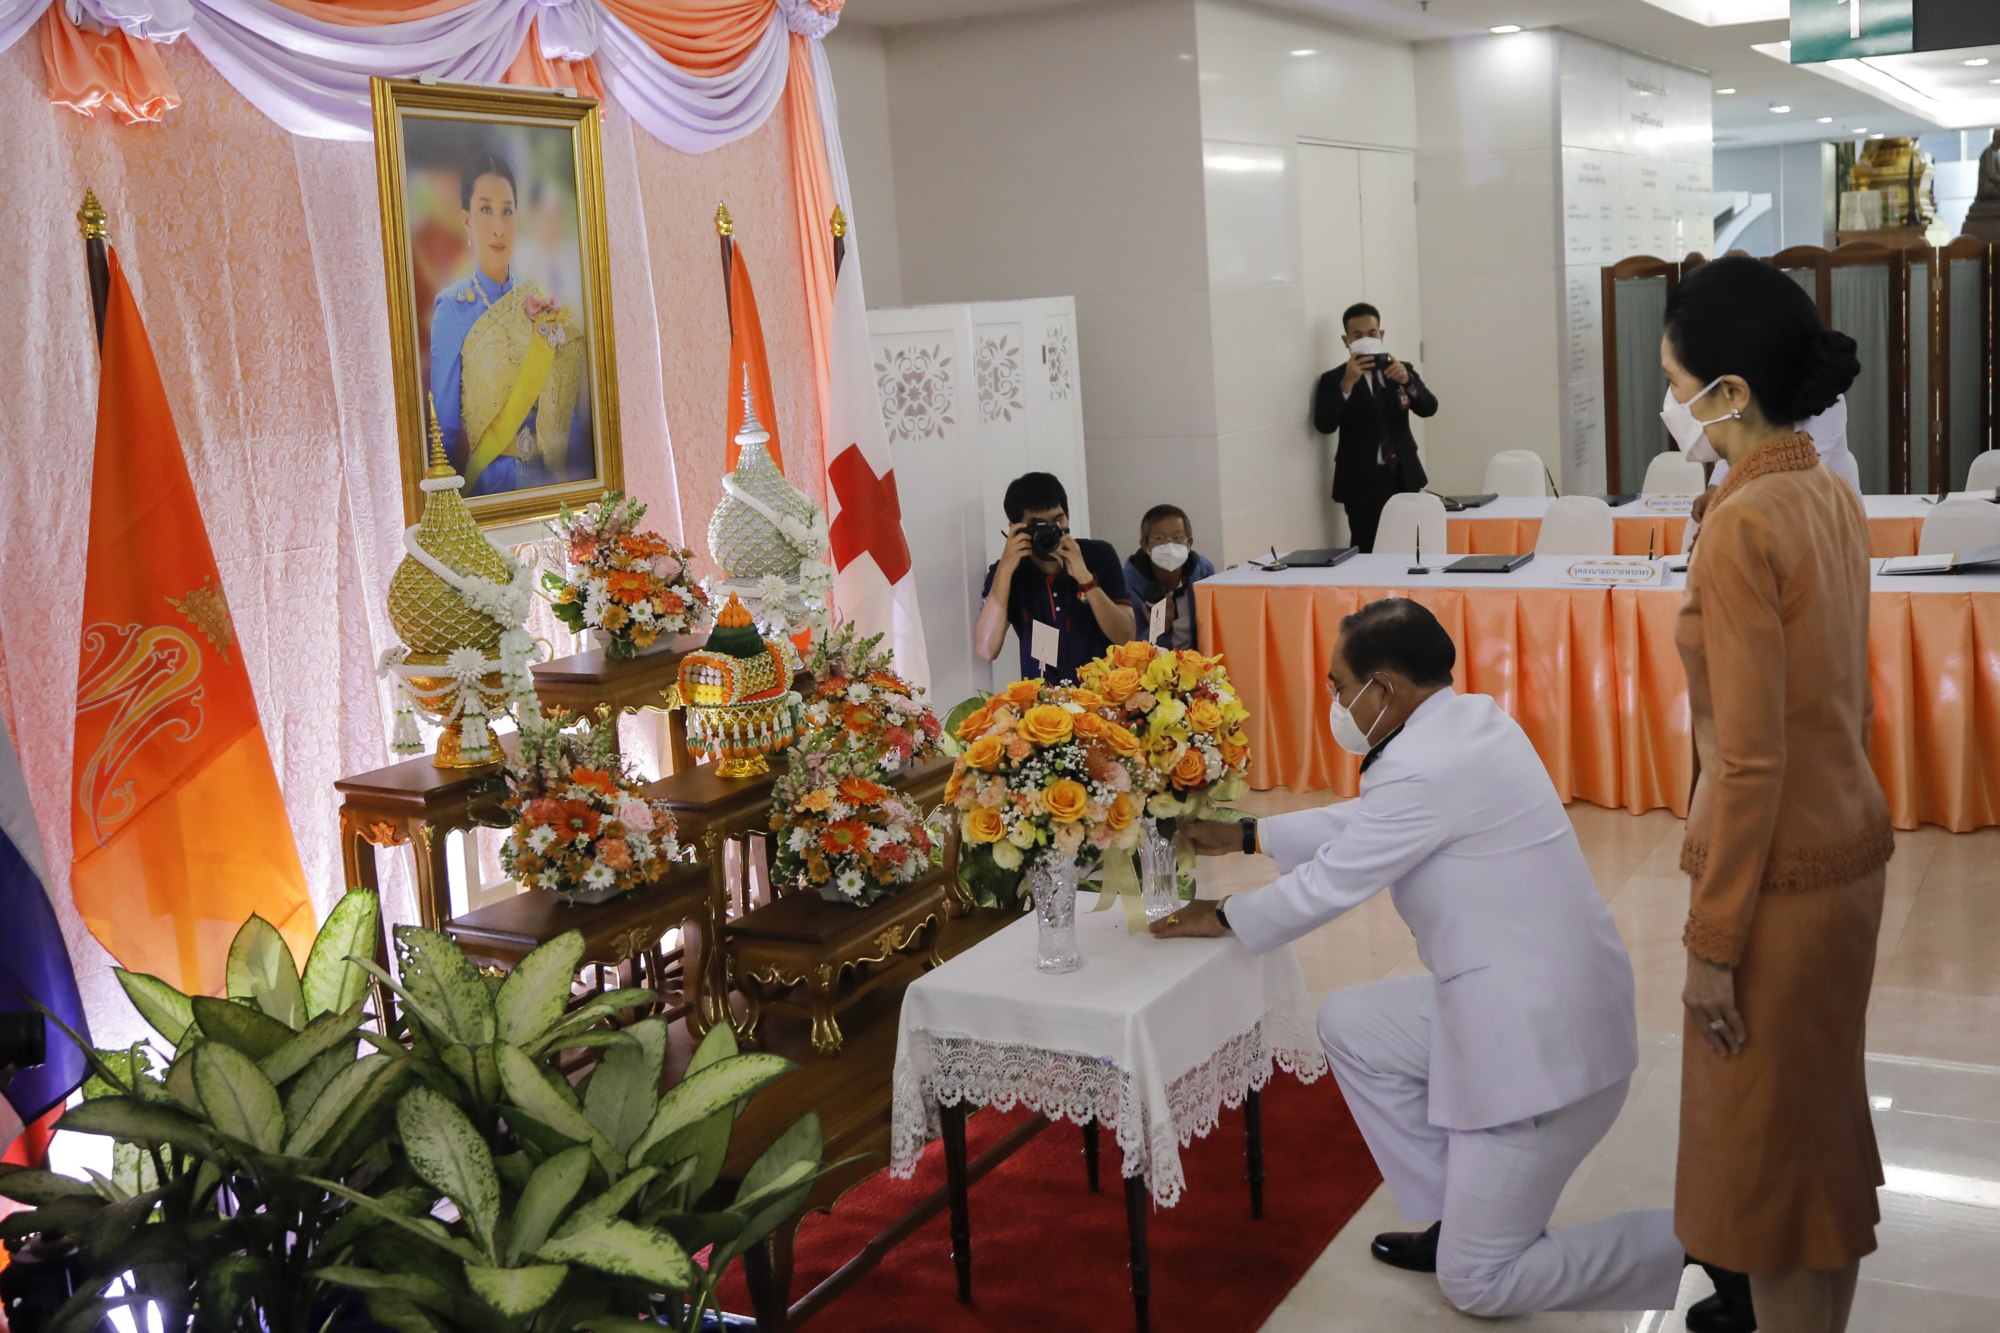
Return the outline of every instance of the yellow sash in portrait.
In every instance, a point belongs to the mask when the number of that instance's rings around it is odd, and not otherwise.
[[[539,286],[522,280],[479,317],[466,336],[462,350],[462,416],[467,438],[475,442],[465,472],[467,489],[474,487],[485,468],[511,451],[529,461],[540,461],[552,474],[561,474],[586,358],[580,329],[565,310],[553,304]],[[537,413],[533,444],[525,453],[515,445],[530,411]]]

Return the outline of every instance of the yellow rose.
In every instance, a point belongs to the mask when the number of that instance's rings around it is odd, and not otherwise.
[[[1181,757],[1172,770],[1171,777],[1175,786],[1184,789],[1200,786],[1206,780],[1206,760],[1198,749],[1190,747]]]
[[[963,757],[967,768],[991,770],[998,766],[1005,753],[1005,741],[998,736],[982,736],[969,746]]]
[[[947,803],[956,804],[963,787],[963,767],[955,767],[948,778],[944,793],[944,799]]]
[[[1129,758],[1140,753],[1142,746],[1138,737],[1130,730],[1114,723],[1107,723],[1104,729],[1104,738],[1115,753],[1122,757]]]
[[[1018,725],[1019,734],[1029,741],[1042,746],[1055,745],[1069,740],[1074,730],[1073,716],[1062,707],[1050,704],[1042,704],[1029,709]]]
[[[1079,737],[1088,738],[1102,735],[1109,723],[1098,714],[1086,712],[1075,716],[1073,722],[1074,731]]]
[[[1109,700],[1121,702],[1140,688],[1141,678],[1138,670],[1130,667],[1119,667],[1106,674],[1103,681],[1101,693]]]
[[[1142,641],[1132,641],[1115,648],[1112,653],[1119,665],[1130,668],[1139,669],[1144,668],[1154,660],[1156,651],[1152,644]]]
[[[1106,700],[1092,689],[1072,688],[1067,695],[1068,701],[1087,710],[1096,710],[1106,706]]]
[[[1215,732],[1223,723],[1223,710],[1213,701],[1206,699],[1198,699],[1188,708],[1188,722],[1196,732],[1206,734]]]
[[[1034,704],[1039,697],[1042,686],[1041,680],[1019,680],[1010,685],[1004,695],[1010,701],[1022,707]]]
[[[1108,811],[1107,818],[1108,827],[1114,832],[1121,832],[1131,824],[1136,814],[1133,801],[1129,793],[1121,792],[1114,799]]]
[[[1050,784],[1042,794],[1042,805],[1055,822],[1061,824],[1072,824],[1082,818],[1088,805],[1088,791],[1082,784],[1072,779],[1062,778]]]
[[[1005,820],[998,810],[986,808],[977,808],[964,815],[962,827],[965,840],[977,844],[991,844],[999,841],[1005,834]]]

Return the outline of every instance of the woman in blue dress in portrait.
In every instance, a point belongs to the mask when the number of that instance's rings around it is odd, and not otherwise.
[[[569,311],[538,282],[515,274],[518,198],[512,167],[498,154],[483,152],[472,155],[461,173],[461,203],[474,271],[437,294],[431,327],[431,390],[449,457],[466,479],[466,495],[493,495],[588,478],[594,473],[588,412],[578,410],[587,363],[582,330]]]

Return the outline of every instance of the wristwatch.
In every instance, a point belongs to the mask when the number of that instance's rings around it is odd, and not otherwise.
[[[1087,582],[1078,585],[1078,597],[1086,597],[1090,592],[1095,591],[1100,585],[1098,580],[1093,578]]]
[[[1226,902],[1218,899],[1215,911],[1216,920],[1226,930],[1231,930],[1226,915]]]
[[[1244,854],[1255,854],[1258,850],[1258,820],[1252,816],[1241,821],[1242,837],[1242,850]]]

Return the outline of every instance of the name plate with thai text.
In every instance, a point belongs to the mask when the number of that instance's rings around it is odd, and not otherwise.
[[[1576,561],[1568,566],[1567,577],[1571,582],[1623,586],[1657,584],[1662,583],[1662,568],[1658,562],[1644,557],[1603,557]]]
[[[1696,497],[1691,495],[1646,495],[1641,498],[1639,507],[1648,513],[1673,516],[1686,516],[1691,515]]]

